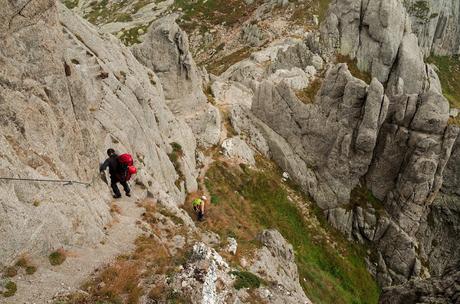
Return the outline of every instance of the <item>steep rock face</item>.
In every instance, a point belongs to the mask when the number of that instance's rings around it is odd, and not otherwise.
[[[432,271],[438,272],[446,266],[446,258],[435,261],[434,256],[450,256],[455,259],[455,254],[450,252],[453,246],[429,243],[436,237],[445,239],[452,234],[447,223],[457,222],[451,213],[439,220],[447,222],[437,228],[426,222],[429,217],[439,213],[437,207],[430,208],[441,186],[446,173],[447,188],[455,189],[455,171],[457,160],[452,160],[444,173],[459,131],[457,127],[448,126],[449,110],[448,102],[442,95],[438,77],[431,67],[423,62],[424,53],[420,47],[417,37],[412,31],[411,20],[404,7],[402,1],[395,0],[389,1],[372,0],[368,1],[332,1],[326,22],[322,26],[322,44],[325,48],[324,54],[331,56],[335,51],[355,59],[360,69],[369,73],[383,83],[390,102],[388,114],[379,133],[370,168],[366,175],[366,184],[385,209],[379,216],[370,206],[361,211],[356,208],[352,211],[340,210],[328,210],[328,219],[341,230],[359,240],[363,238],[375,242],[380,253],[376,274],[381,285],[402,283],[410,277],[423,275],[424,270],[420,259],[433,261]],[[425,249],[428,255],[416,253]],[[417,1],[419,6],[425,1]]]
[[[420,47],[422,48],[423,52],[426,57],[432,54],[437,55],[451,55],[460,53],[460,2],[456,0],[426,0],[422,1],[414,0],[409,0],[403,2],[411,18],[413,31],[418,37]]]
[[[376,197],[384,202],[385,208],[405,231],[412,235],[417,231],[418,225],[427,205],[431,204],[436,194],[441,188],[443,170],[449,158],[453,144],[458,134],[458,128],[447,125],[449,107],[447,101],[435,91],[418,95],[406,95],[394,96],[390,105],[389,114],[380,134],[374,160],[367,176],[367,184]]]
[[[138,60],[157,74],[161,81],[168,106],[178,116],[184,119],[191,127],[197,137],[200,144],[204,146],[209,146],[217,144],[220,138],[220,114],[218,110],[211,105],[207,104],[207,99],[203,92],[201,74],[196,65],[189,50],[188,39],[187,34],[179,28],[175,21],[175,16],[167,16],[156,21],[152,24],[143,43],[137,45],[132,48],[134,54]]]
[[[135,181],[154,194],[160,192],[172,202],[180,203],[185,195],[185,186],[183,182],[177,187],[175,183],[179,176],[166,154],[172,152],[171,142],[181,143],[185,156],[180,160],[182,173],[185,177],[188,189],[196,189],[195,149],[196,145],[192,131],[185,123],[175,117],[167,107],[160,82],[153,72],[139,63],[127,48],[121,45],[114,37],[99,34],[93,27],[53,1],[36,0],[32,1],[6,2],[0,15],[0,60],[2,68],[0,73],[1,149],[1,176],[81,180],[93,182],[89,188],[75,185],[63,187],[45,183],[25,183],[1,182],[0,213],[0,263],[9,263],[21,253],[45,253],[62,246],[96,244],[103,235],[103,226],[111,220],[106,203],[109,193],[107,187],[97,179],[98,162],[105,158],[105,150],[110,146],[134,155],[139,171]]]
[[[348,70],[346,65],[340,64],[328,71],[324,81],[324,85],[318,94],[318,102],[311,104],[304,104],[298,100],[290,88],[284,82],[276,86],[268,82],[263,82],[257,89],[252,106],[252,113],[285,139],[293,149],[305,163],[308,168],[313,168],[317,180],[304,180],[300,183],[305,186],[322,208],[327,209],[348,202],[351,190],[358,184],[360,178],[366,173],[372,157],[372,152],[376,143],[378,131],[385,117],[389,101],[383,96],[383,87],[376,79],[369,87],[362,81],[353,77]]]
[[[425,67],[423,60],[423,53],[419,47],[416,35],[412,33],[410,20],[401,0],[372,0],[366,1],[362,0],[342,1],[336,0],[331,4],[326,21],[322,25],[321,30],[323,49],[323,53],[330,55],[336,51],[351,58],[356,60],[360,70],[368,72],[386,86],[386,91],[391,91],[403,82],[404,92],[410,94],[419,93],[435,86],[440,92],[440,86],[435,83],[431,85],[433,74],[429,67]]]
[[[429,263],[431,273],[435,276],[442,276],[445,270],[455,266],[460,262],[460,244],[456,241],[460,232],[460,200],[458,196],[441,193],[436,197],[434,202],[426,212],[423,218],[416,236],[420,243],[421,258]]]
[[[438,277],[432,278],[428,280],[413,280],[401,286],[393,287],[384,289],[381,297],[379,303],[384,304],[391,303],[393,304],[414,303],[426,304],[431,303],[448,304],[460,302],[460,274],[459,267],[457,266],[448,271],[442,278]]]
[[[295,262],[295,257],[292,245],[286,242],[282,235],[276,230],[265,230],[257,237],[264,246],[255,253],[255,261],[250,268],[254,273],[258,273],[264,280],[272,282],[278,282],[278,287],[267,289],[268,293],[260,290],[261,297],[266,299],[268,303],[275,303],[279,304],[286,303],[295,303],[310,304],[311,302],[306,296],[299,282],[299,278],[297,266]]]

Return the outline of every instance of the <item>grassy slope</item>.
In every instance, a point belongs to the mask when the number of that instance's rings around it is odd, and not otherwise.
[[[307,294],[314,303],[377,303],[379,294],[379,288],[368,272],[363,258],[364,252],[363,248],[352,247],[335,232],[326,227],[319,228],[312,224],[311,219],[305,217],[289,198],[286,186],[280,181],[280,172],[265,161],[259,161],[258,167],[263,167],[264,171],[256,171],[245,167],[241,168],[229,166],[224,163],[215,163],[208,172],[206,183],[213,196],[218,197],[218,202],[216,206],[211,206],[204,227],[220,234],[224,239],[228,236],[236,237],[244,256],[258,245],[254,240],[257,233],[266,228],[277,228],[294,247],[299,268],[300,282]],[[319,229],[328,230],[328,235],[338,247],[334,247],[320,233]]]
[[[428,62],[435,64],[439,70],[438,75],[440,79],[445,97],[448,99],[452,107],[460,108],[460,61],[458,56],[451,57],[445,56],[433,56],[428,58]]]

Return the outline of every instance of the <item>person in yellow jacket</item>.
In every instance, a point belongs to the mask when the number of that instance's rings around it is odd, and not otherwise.
[[[192,205],[193,209],[197,215],[199,221],[201,221],[204,219],[205,207],[205,203],[207,200],[206,196],[202,195],[201,198],[197,198],[192,201]]]

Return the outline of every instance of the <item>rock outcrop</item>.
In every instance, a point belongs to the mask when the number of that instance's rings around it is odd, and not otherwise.
[[[299,276],[292,245],[286,242],[282,235],[276,230],[265,230],[257,237],[264,246],[255,253],[255,262],[250,267],[251,271],[260,275],[265,280],[269,282],[278,282],[277,287],[267,288],[260,288],[259,295],[269,303],[293,303],[310,304],[311,302],[306,296],[298,280]]]
[[[372,158],[372,153],[375,146],[378,132],[387,112],[388,101],[383,94],[383,86],[376,80],[369,86],[362,81],[353,77],[348,70],[346,65],[342,64],[335,67],[328,71],[324,81],[324,85],[318,95],[318,102],[313,104],[303,104],[286,84],[282,83],[276,86],[268,82],[262,82],[256,91],[252,106],[252,112],[263,122],[284,138],[304,163],[303,167],[308,167],[307,171],[315,172],[312,179],[298,180],[299,172],[288,172],[314,197],[316,202],[324,209],[332,208],[348,201],[351,190],[358,184],[360,178],[366,173]]]
[[[92,26],[54,1],[38,0],[34,1],[8,1],[4,3],[0,17],[0,61],[1,163],[0,176],[11,177],[82,180],[93,183],[87,188],[77,185],[67,186],[45,183],[15,182],[0,181],[0,243],[0,264],[7,264],[23,253],[46,253],[63,246],[97,244],[104,234],[103,228],[111,219],[106,201],[109,194],[107,187],[97,178],[98,161],[105,159],[105,150],[111,146],[122,152],[129,152],[135,156],[139,171],[135,182],[152,193],[157,193],[177,204],[184,200],[186,188],[190,191],[196,190],[195,137],[186,123],[173,115],[166,103],[161,83],[155,73],[138,62],[131,52],[112,36],[98,33]],[[178,173],[168,157],[172,141],[182,145],[183,156],[179,161],[182,174]],[[186,182],[175,183],[183,175]]]
[[[248,303],[252,297],[246,288],[238,289],[234,287],[238,277],[239,271],[227,264],[221,255],[214,249],[201,242],[193,245],[192,254],[183,267],[181,266],[175,274],[167,281],[173,282],[170,287],[188,297],[190,303]],[[263,246],[255,252],[254,262],[248,268],[262,282],[274,282],[278,284],[262,284],[252,290],[251,294],[256,294],[260,303],[286,304],[293,303],[310,304],[311,302],[305,294],[299,282],[299,276],[292,246],[282,236],[277,230],[264,230],[259,236]]]
[[[412,23],[412,30],[417,35],[421,49],[426,57],[432,54],[441,56],[459,54],[460,52],[460,2],[448,0],[409,0],[403,2],[410,16]]]
[[[412,32],[410,20],[401,0],[375,0],[365,1],[361,0],[345,1],[334,0],[331,5],[326,21],[322,24],[321,33],[322,38],[323,54],[330,56],[336,52],[356,60],[358,68],[369,73],[385,85],[386,91],[392,93],[403,84],[404,93],[414,94],[434,88],[441,93],[440,85],[433,78],[435,74],[430,67],[423,62],[423,52],[418,46],[417,36]]]
[[[441,278],[439,277],[432,278],[428,280],[413,280],[403,285],[384,289],[381,297],[379,303],[384,304],[390,303],[394,304],[415,303],[426,304],[431,303],[448,304],[460,302],[460,276],[459,265],[451,269]]]
[[[427,276],[427,256],[456,256],[449,252],[457,247],[437,245],[427,247],[428,253],[422,253],[426,243],[437,236],[446,238],[453,234],[447,223],[457,222],[450,216],[445,217],[446,224],[439,228],[427,224],[428,213],[437,211],[433,203],[442,185],[444,174],[455,176],[456,162],[452,161],[444,173],[459,131],[457,127],[448,125],[449,105],[441,93],[441,87],[437,76],[430,66],[425,64],[422,50],[418,46],[417,36],[411,32],[411,22],[401,1],[332,1],[327,18],[321,29],[322,35],[319,45],[310,35],[305,43],[274,45],[229,68],[213,85],[216,100],[231,105],[232,96],[236,105],[230,106],[231,121],[234,129],[263,154],[272,158],[309,194],[324,211],[329,222],[351,239],[374,243],[378,253],[373,270],[381,286],[404,283],[412,277]],[[306,71],[310,65],[316,70],[323,66],[322,60],[316,60],[315,51],[334,61],[336,51],[356,61],[358,68],[369,73],[373,77],[370,85],[352,76],[346,65],[340,64],[329,68],[314,101],[302,103],[297,96],[300,82],[279,70],[292,71],[297,68]],[[449,264],[444,257],[432,271],[444,269]],[[356,195],[372,197],[373,202],[358,203]],[[449,186],[454,187],[454,178]],[[419,238],[425,233],[426,239]]]
[[[187,34],[179,28],[175,21],[175,16],[167,16],[156,21],[151,25],[150,30],[147,34],[144,42],[132,48],[133,53],[139,61],[152,70],[157,74],[161,81],[168,106],[175,115],[183,119],[190,125],[196,136],[199,144],[205,147],[207,147],[217,144],[220,138],[220,128],[221,120],[219,111],[214,107],[207,103],[207,99],[203,92],[202,82],[202,78],[189,50]]]

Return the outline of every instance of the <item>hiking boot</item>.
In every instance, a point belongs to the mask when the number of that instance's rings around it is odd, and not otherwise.
[[[113,198],[116,199],[121,198],[121,194],[117,195],[113,195]]]
[[[127,193],[126,194],[127,197],[131,197],[131,195],[129,192]]]

